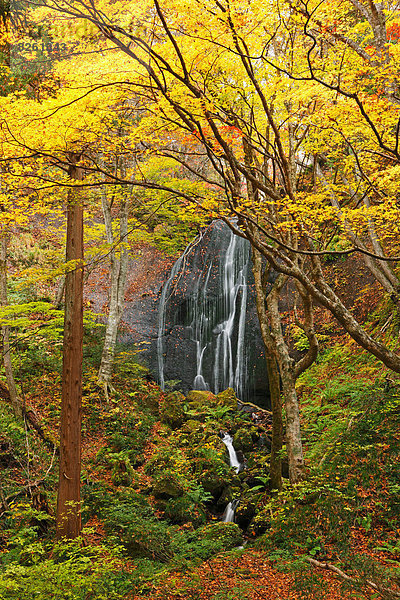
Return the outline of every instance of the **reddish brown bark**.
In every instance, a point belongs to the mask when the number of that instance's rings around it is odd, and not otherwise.
[[[83,313],[83,207],[79,189],[71,188],[68,194],[67,221],[66,262],[74,261],[66,273],[65,294],[65,304],[63,360],[62,397],[60,442],[59,482],[57,508],[57,537],[75,538],[80,534],[81,528],[80,494],[81,440],[82,367]],[[83,179],[83,170],[75,164],[78,157],[72,156],[69,172],[71,179],[79,180]]]

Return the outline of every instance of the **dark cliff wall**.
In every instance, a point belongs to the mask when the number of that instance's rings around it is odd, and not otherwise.
[[[229,309],[226,305],[227,299],[223,297],[222,278],[227,276],[223,268],[232,241],[229,228],[218,220],[209,226],[186,254],[176,278],[171,282],[166,301],[165,327],[162,339],[164,381],[179,380],[185,393],[194,387],[198,366],[199,339],[204,347],[202,373],[207,386],[214,392],[216,376],[218,380],[218,392],[228,385],[229,368],[223,368],[224,341],[220,335],[219,349],[215,348],[218,333],[224,326]],[[119,341],[125,345],[140,347],[139,359],[148,366],[155,378],[159,378],[159,359],[157,355],[160,346],[159,333],[159,307],[163,287],[169,278],[175,260],[163,256],[160,252],[149,246],[143,245],[138,247],[130,262],[125,308],[120,330]],[[250,260],[245,266],[247,285],[246,289],[245,334],[242,344],[244,348],[241,367],[243,382],[240,394],[243,400],[251,400],[263,406],[268,406],[268,388],[263,347],[254,302],[254,284],[252,278]],[[108,269],[98,270],[90,276],[86,292],[94,312],[107,312]],[[234,323],[230,338],[232,355],[231,365],[234,380],[237,369],[236,358],[240,310],[243,306],[243,286],[237,284],[236,297],[230,299],[235,308]],[[239,268],[249,257],[249,252],[240,240],[239,255]],[[235,258],[231,267],[233,271],[225,282],[225,286],[237,279],[238,264]],[[217,350],[219,354],[219,365],[215,366]]]
[[[243,400],[252,400],[265,406],[267,402],[268,389],[264,355],[254,300],[254,286],[251,270],[250,249],[247,242],[232,235],[229,228],[222,222],[218,221],[212,223],[186,253],[174,278],[170,280],[165,301],[165,321],[162,325],[161,350],[163,354],[163,380],[180,380],[182,388],[185,392],[190,389],[209,389],[217,393],[231,385]],[[155,371],[159,373],[159,366],[153,363]]]

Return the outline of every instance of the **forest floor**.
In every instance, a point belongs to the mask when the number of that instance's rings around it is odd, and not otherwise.
[[[1,514],[0,519],[0,600],[228,600],[392,600],[400,597],[400,381],[344,337],[339,337],[330,320],[319,319],[322,350],[317,362],[298,383],[308,478],[296,487],[285,481],[281,494],[272,494],[268,487],[269,451],[260,441],[267,431],[265,423],[255,424],[249,415],[241,414],[231,396],[205,398],[197,403],[176,392],[163,393],[136,360],[136,354],[122,351],[117,358],[112,400],[106,404],[96,380],[96,364],[100,333],[91,333],[86,341],[83,411],[82,487],[84,531],[83,546],[72,551],[64,549],[56,561],[54,547],[54,518],[57,484],[57,457],[34,430],[15,420],[5,402],[0,403]],[[60,355],[56,346],[40,355],[28,349],[20,353],[20,377],[25,377],[24,400],[42,426],[47,441],[57,440],[60,408]],[[246,471],[237,475],[228,467],[226,449],[219,436],[221,430],[231,432],[235,445],[249,459]],[[236,525],[220,522],[226,502],[241,495]],[[389,305],[370,315],[370,328],[383,329],[393,308]],[[400,318],[394,317],[385,331],[388,340],[399,338]],[[336,574],[318,566],[327,562],[340,570]]]
[[[274,562],[269,560],[265,553],[250,548],[238,557],[219,556],[208,561],[189,574],[177,573],[170,574],[158,585],[156,590],[146,597],[147,600],[185,600],[193,598],[200,600],[239,600],[243,599],[250,600],[298,600],[304,597],[296,584],[296,575],[282,572],[274,566]],[[332,574],[323,572],[319,574],[321,581],[317,597],[321,598],[321,588],[323,585],[325,600],[333,600],[351,598],[343,589],[340,581]],[[306,598],[315,598],[314,594],[311,590]],[[142,600],[144,596],[133,596],[134,600]]]

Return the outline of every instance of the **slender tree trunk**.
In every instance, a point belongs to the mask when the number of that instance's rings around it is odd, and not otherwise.
[[[272,290],[267,297],[267,301],[268,313],[271,326],[271,335],[274,342],[274,349],[280,372],[282,384],[282,391],[285,404],[286,418],[286,442],[289,465],[289,478],[291,483],[295,483],[301,480],[304,475],[304,464],[300,423],[300,416],[297,395],[295,387],[296,380],[295,373],[295,361],[291,358],[283,335],[279,310],[279,300],[280,292],[287,278],[281,275],[275,282]]]
[[[113,234],[112,223],[111,206],[104,193],[102,200],[103,211],[106,231],[107,241],[111,246],[110,260],[111,264],[110,276],[111,280],[110,293],[109,310],[106,327],[105,338],[100,366],[98,376],[99,382],[103,384],[107,400],[108,398],[108,389],[110,386],[118,329],[124,306],[124,302],[128,263],[128,252],[126,246],[126,238],[128,230],[128,205],[126,200],[121,201],[120,212],[120,219],[119,236],[122,242],[118,251],[113,246],[116,242]]]
[[[65,275],[62,275],[58,283],[54,302],[54,306],[57,308],[61,308],[63,301],[65,289]]]
[[[5,326],[1,328],[1,334],[2,346],[1,348],[7,384],[14,413],[18,417],[22,416],[22,404],[17,392],[11,359],[9,339],[9,326]],[[7,236],[3,231],[0,238],[0,305],[5,307],[8,303],[7,292]]]
[[[269,388],[271,401],[272,417],[272,435],[271,446],[270,469],[271,489],[282,490],[282,464],[281,453],[283,442],[283,426],[282,411],[281,394],[280,377],[278,367],[274,357],[271,358],[267,357],[266,361],[269,384]]]
[[[72,188],[68,191],[67,212],[66,262],[74,261],[74,264],[68,266],[65,287],[65,310],[63,356],[62,400],[61,415],[59,477],[57,512],[57,537],[66,537],[71,539],[79,536],[81,529],[80,489],[81,449],[81,425],[83,326],[83,206],[80,189]],[[71,162],[69,174],[72,180],[83,180],[83,170],[76,164],[80,158],[75,155],[70,157]]]
[[[400,357],[383,344],[367,333],[354,317],[350,310],[346,307],[327,282],[323,273],[319,257],[315,255],[310,256],[311,270],[309,275],[292,260],[288,257],[283,258],[275,248],[258,240],[247,229],[246,234],[249,240],[266,258],[277,272],[284,274],[295,279],[301,283],[308,294],[318,303],[327,308],[350,336],[363,348],[380,360],[390,369],[400,374]]]
[[[282,463],[280,453],[282,449],[283,437],[283,428],[281,399],[280,380],[279,373],[273,346],[274,343],[271,336],[269,328],[268,318],[265,306],[265,291],[262,280],[262,260],[259,251],[252,248],[253,273],[255,281],[256,297],[256,305],[262,337],[266,354],[266,359],[272,414],[272,438],[271,447],[270,470],[271,488],[280,490],[282,487]]]

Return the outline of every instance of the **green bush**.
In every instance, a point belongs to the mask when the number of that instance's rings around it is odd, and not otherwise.
[[[243,539],[242,531],[240,529],[235,523],[225,523],[220,522],[209,524],[199,530],[198,531],[198,538],[200,541],[211,542],[214,544],[215,551],[218,552],[224,550],[229,550],[234,548],[242,543]]]
[[[102,513],[107,533],[116,538],[123,544],[132,557],[144,557],[166,563],[172,556],[170,541],[170,534],[166,523],[158,520],[150,506],[144,497],[130,490],[126,490],[126,492],[112,497],[111,505],[102,507]]]
[[[49,548],[40,543],[36,544],[35,562],[26,566],[13,562],[4,566],[0,574],[0,596],[1,600],[78,600],[86,600],[91,597],[101,600],[116,600],[122,597],[128,590],[120,571],[121,566],[116,552],[100,547],[77,548],[75,540],[75,547],[73,553],[66,543],[59,544],[53,551],[53,557],[49,559]]]
[[[164,516],[166,518],[174,524],[178,524],[191,523],[195,529],[206,522],[206,515],[204,509],[198,504],[191,499],[189,495],[186,494],[181,497],[169,499],[165,507]]]
[[[231,550],[241,544],[243,540],[243,536],[239,527],[236,524],[219,522],[210,524],[200,528],[195,531],[182,530],[178,530],[172,538],[172,546],[175,556],[174,561],[182,566],[182,561],[187,564],[195,560],[206,560],[220,552]]]

